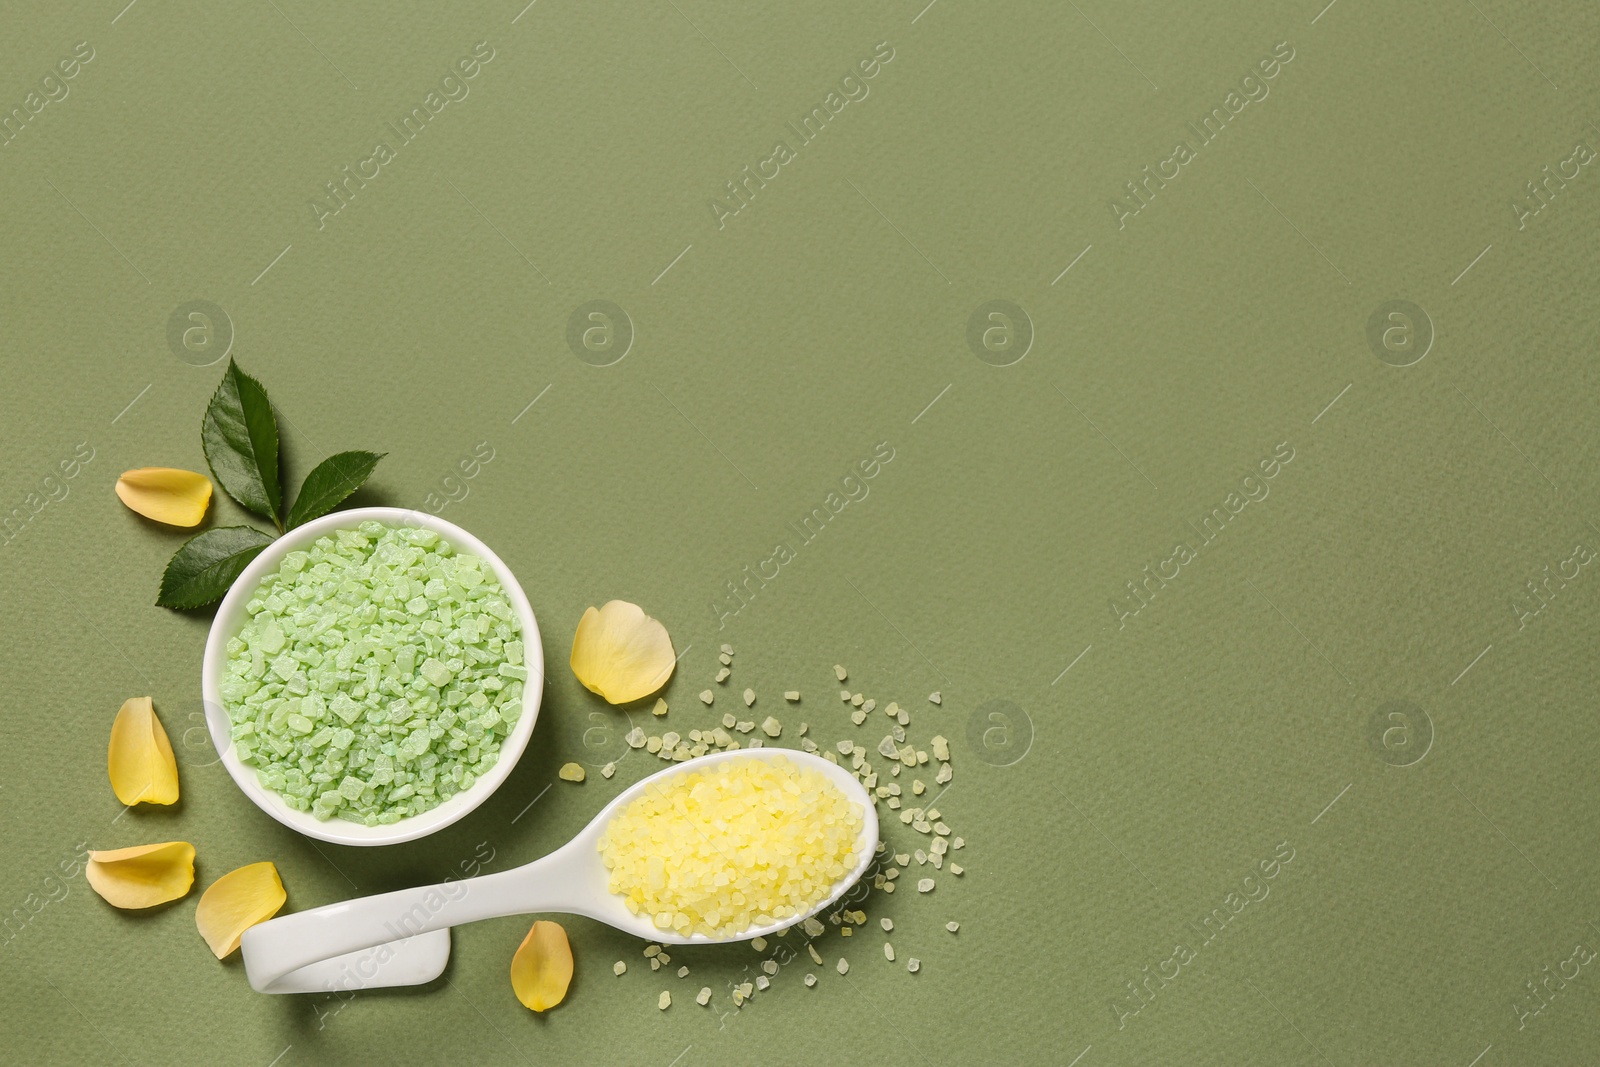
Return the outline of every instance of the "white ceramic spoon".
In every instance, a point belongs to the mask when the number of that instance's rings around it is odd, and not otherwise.
[[[360,898],[280,917],[254,926],[243,935],[242,952],[250,985],[262,993],[327,992],[425,983],[443,972],[450,950],[449,927],[473,921],[518,914],[551,912],[583,915],[651,941],[669,944],[709,944],[770,935],[832,905],[868,870],[878,843],[878,823],[872,797],[848,770],[813,754],[785,749],[757,749],[723,752],[676,764],[630,787],[612,801],[571,841],[543,858],[508,871]],[[862,825],[855,849],[853,869],[834,886],[832,893],[809,912],[723,939],[657,929],[649,917],[630,913],[621,897],[608,891],[608,874],[596,843],[615,814],[651,786],[669,776],[707,768],[720,761],[783,758],[823,774],[862,810]]]

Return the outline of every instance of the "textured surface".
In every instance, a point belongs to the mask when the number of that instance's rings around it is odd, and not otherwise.
[[[1574,1063],[1594,1058],[1600,934],[1594,650],[1600,607],[1595,295],[1597,9],[1581,3],[974,4],[490,3],[339,6],[71,1],[0,15],[0,108],[19,108],[0,153],[3,481],[3,835],[0,1059],[20,1063],[355,1063],[386,1059],[697,1066],[756,1062],[1118,1064]],[[202,886],[238,865],[272,859],[296,908],[528,861],[552,849],[651,764],[622,743],[631,716],[607,709],[565,670],[567,643],[584,607],[629,598],[666,623],[683,657],[652,732],[714,725],[724,710],[809,722],[820,743],[882,733],[851,725],[830,667],[847,664],[851,688],[913,709],[912,737],[950,736],[957,777],[937,805],[967,844],[965,877],[872,903],[861,937],[826,935],[825,968],[792,962],[740,1013],[728,990],[760,973],[749,946],[683,953],[652,974],[635,942],[583,920],[568,921],[577,971],[565,1004],[538,1018],[517,1004],[506,973],[529,918],[459,929],[449,970],[429,987],[353,997],[260,997],[197,936],[194,894],[149,916],[116,914],[62,869],[78,848],[192,840]],[[492,802],[426,842],[369,850],[313,845],[262,815],[231,785],[200,729],[199,663],[208,617],[152,607],[161,567],[182,538],[123,509],[111,491],[120,470],[153,464],[204,469],[198,427],[228,349],[272,391],[292,482],[340,449],[389,453],[355,501],[440,510],[504,556],[538,612],[551,671],[534,743]],[[150,694],[180,754],[183,800],[174,810],[121,813],[105,778],[105,740],[117,706]],[[480,41],[488,59],[409,142],[393,130]],[[809,142],[793,129],[834,91],[857,95]],[[39,83],[82,40],[94,56],[61,86]],[[726,689],[712,682],[721,641],[739,649]],[[883,958],[878,917],[893,917],[896,964]],[[592,769],[583,785],[554,780],[568,760]],[[840,78],[891,48],[868,82]],[[211,524],[246,520],[219,497]],[[78,450],[75,479],[46,480]]]

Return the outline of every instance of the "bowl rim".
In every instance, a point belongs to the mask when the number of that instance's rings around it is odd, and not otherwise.
[[[535,725],[544,689],[545,663],[537,620],[520,582],[498,554],[464,528],[429,513],[394,507],[366,507],[333,512],[285,532],[253,559],[231,586],[213,617],[203,656],[201,684],[203,704],[211,740],[235,784],[258,807],[280,823],[308,837],[331,843],[358,846],[397,844],[422,838],[455,823],[486,801],[508,777],[525,750]],[[278,793],[260,784],[255,768],[245,766],[234,753],[230,720],[217,689],[226,669],[226,643],[242,627],[246,603],[268,571],[275,569],[287,553],[301,549],[332,530],[353,529],[365,521],[430,529],[449,540],[454,548],[476,555],[492,568],[523,627],[524,664],[530,675],[524,686],[522,713],[501,748],[496,764],[470,787],[426,812],[386,825],[368,826],[335,817],[325,821],[288,806]]]

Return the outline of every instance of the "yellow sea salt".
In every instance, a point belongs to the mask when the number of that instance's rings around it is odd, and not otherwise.
[[[680,773],[652,786],[613,818],[599,842],[612,892],[623,896],[630,913],[648,915],[656,927],[688,935],[733,936],[749,928],[790,919],[814,908],[854,866],[854,851],[865,813],[821,773],[782,757],[727,760],[704,769]]]

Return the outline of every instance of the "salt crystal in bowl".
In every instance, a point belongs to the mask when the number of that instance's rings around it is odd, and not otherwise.
[[[217,611],[210,630],[202,664],[202,693],[210,737],[230,775],[245,795],[275,820],[309,837],[338,844],[364,846],[391,844],[418,839],[456,822],[484,802],[511,773],[531,737],[541,703],[545,664],[536,617],[515,575],[493,551],[464,529],[429,514],[398,508],[362,508],[333,513],[288,531],[262,551],[235,581]],[[221,696],[220,684],[228,674],[228,643],[248,621],[246,607],[264,577],[278,569],[285,556],[339,530],[353,530],[367,520],[390,526],[434,530],[456,550],[476,556],[493,572],[520,625],[527,679],[523,688],[521,712],[504,741],[495,763],[470,786],[426,811],[389,824],[370,826],[336,817],[324,820],[288,805],[280,794],[261,783],[256,768],[239,760],[232,739],[232,723]]]

